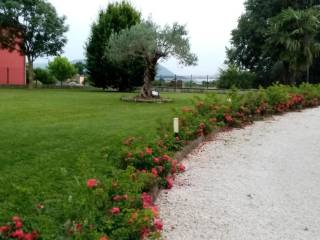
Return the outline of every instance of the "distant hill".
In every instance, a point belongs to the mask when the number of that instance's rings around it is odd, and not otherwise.
[[[158,78],[162,76],[167,77],[171,77],[175,75],[175,74],[162,65],[160,63],[157,67],[157,72],[156,77]]]

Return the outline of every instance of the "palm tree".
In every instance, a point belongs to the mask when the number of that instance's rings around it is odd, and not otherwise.
[[[317,7],[304,10],[295,10],[291,8],[284,10],[278,15],[270,19],[269,20],[269,26],[266,43],[266,49],[274,53],[272,56],[281,61],[287,73],[285,77],[288,83],[294,84],[297,76],[300,72],[307,72],[307,82],[309,82],[309,69],[313,62],[314,58],[318,56],[320,52],[320,44],[316,38],[320,29],[320,9]]]

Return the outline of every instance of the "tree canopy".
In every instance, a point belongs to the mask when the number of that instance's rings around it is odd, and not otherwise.
[[[269,27],[267,33],[266,47],[267,51],[273,53],[272,59],[281,61],[285,72],[284,77],[286,77],[283,82],[290,83],[295,83],[295,78],[298,76],[299,72],[307,72],[307,82],[309,79],[309,69],[313,62],[315,57],[319,56],[320,50],[320,42],[315,39],[320,29],[320,13],[319,8],[312,7],[305,10],[295,10],[291,8],[284,10],[278,15],[269,20]]]
[[[290,7],[296,10],[309,8],[320,3],[319,1],[309,0],[267,0],[269,1],[261,0],[247,0],[245,3],[245,12],[239,19],[237,28],[232,31],[231,47],[227,49],[227,57],[228,55],[227,63],[234,64],[243,69],[247,69],[257,74],[258,84],[270,84],[272,79],[270,79],[271,74],[278,62],[278,59],[273,59],[274,55],[273,50],[277,49],[271,49],[266,53],[265,48],[266,32],[267,34],[269,27],[268,23],[270,18],[274,17],[281,13],[284,10]]]
[[[38,57],[59,55],[67,41],[66,37],[63,35],[67,32],[68,28],[65,24],[65,16],[59,17],[54,7],[48,2],[44,0],[2,0],[0,3],[0,27],[1,31],[0,48],[4,48],[12,50],[16,49],[17,50],[27,57],[29,69],[29,86],[32,87],[33,77],[33,63]]]
[[[53,61],[49,63],[48,68],[51,74],[59,81],[60,81],[62,87],[62,83],[68,79],[74,76],[77,72],[74,66],[69,62],[67,58],[58,56]]]
[[[129,29],[122,30],[120,33],[115,33],[111,35],[106,54],[110,58],[117,64],[132,58],[142,58],[145,64],[144,83],[140,95],[145,98],[152,97],[151,92],[151,83],[155,78],[157,62],[161,59],[165,60],[170,57],[174,57],[179,60],[180,64],[187,65],[195,65],[197,62],[197,58],[195,54],[191,53],[188,35],[185,26],[175,23],[171,26],[168,25],[162,28],[161,28],[151,21],[148,21],[134,26]]]
[[[110,87],[122,90],[126,90],[132,86],[136,86],[142,83],[138,80],[142,78],[144,66],[142,64],[140,59],[131,59],[121,64],[114,64],[108,57],[103,54],[106,52],[106,46],[112,33],[117,33],[124,29],[126,29],[141,22],[141,15],[130,3],[123,1],[109,4],[106,10],[100,10],[97,21],[92,25],[90,37],[86,45],[87,71],[90,79],[94,86],[104,88]]]

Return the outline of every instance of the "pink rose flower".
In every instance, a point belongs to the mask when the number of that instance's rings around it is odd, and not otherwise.
[[[172,177],[168,177],[166,178],[167,184],[167,189],[172,189],[174,184],[174,181]]]
[[[116,207],[113,208],[109,211],[114,215],[118,215],[120,212],[120,208]]]
[[[157,218],[154,218],[154,225],[157,231],[162,231],[163,229],[163,224],[161,220]]]
[[[95,188],[97,185],[97,180],[95,179],[89,179],[87,182],[87,187],[90,189]]]

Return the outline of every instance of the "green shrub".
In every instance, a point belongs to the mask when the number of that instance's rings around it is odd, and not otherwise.
[[[173,184],[174,174],[185,171],[184,166],[171,157],[191,140],[208,135],[214,130],[220,130],[233,127],[241,127],[251,122],[257,118],[276,113],[280,113],[292,110],[319,106],[320,101],[320,85],[302,84],[299,88],[280,85],[274,85],[268,88],[250,92],[240,92],[235,88],[226,96],[210,94],[203,99],[195,99],[193,108],[184,108],[176,113],[180,120],[180,131],[178,135],[173,134],[171,122],[161,124],[159,128],[159,137],[150,142],[144,142],[143,137],[129,137],[123,141],[123,146],[120,153],[116,154],[108,153],[119,160],[121,169],[106,170],[104,177],[99,179],[84,179],[89,176],[74,177],[77,183],[74,187],[75,191],[61,201],[59,210],[65,213],[64,217],[60,219],[61,225],[57,226],[56,235],[45,235],[55,231],[46,229],[48,219],[42,216],[42,211],[48,211],[53,205],[50,201],[45,203],[45,209],[39,207],[36,214],[25,221],[24,229],[30,233],[34,229],[39,230],[44,239],[107,239],[136,240],[148,238],[153,239],[159,239],[162,226],[161,221],[158,217],[158,211],[151,196],[147,193],[154,187],[159,187],[171,188]],[[1,229],[15,230],[14,222],[8,222],[5,226],[0,225]],[[0,239],[11,239],[8,230],[0,232]],[[54,214],[54,209],[49,213]]]
[[[36,68],[34,71],[35,77],[35,79],[43,84],[53,84],[57,81],[56,80],[50,73],[47,69]]]
[[[230,65],[226,70],[220,69],[220,72],[217,83],[217,87],[223,89],[229,89],[233,87],[233,86],[240,89],[250,89],[254,88],[256,76],[253,73],[246,71],[241,70],[236,67],[232,65]]]

